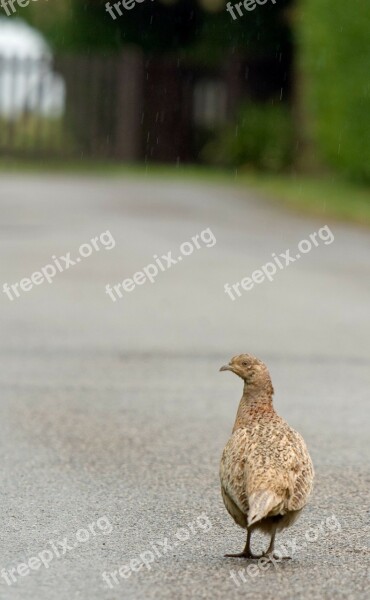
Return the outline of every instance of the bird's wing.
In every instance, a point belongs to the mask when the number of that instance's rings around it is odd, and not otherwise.
[[[289,428],[291,436],[294,442],[294,451],[291,462],[289,474],[290,478],[289,493],[289,497],[287,503],[287,510],[294,511],[302,509],[305,505],[313,487],[314,471],[312,462],[305,443],[301,435],[293,429]]]
[[[232,501],[245,516],[248,511],[248,500],[245,476],[245,469],[246,455],[248,444],[248,435],[246,429],[238,429],[232,435],[225,447],[222,456],[220,466],[220,478],[223,491]]]
[[[301,509],[306,503],[312,487],[313,473],[312,463],[303,439],[300,435],[279,418],[279,422],[268,424],[261,428],[257,427],[250,432],[247,459],[245,463],[245,477],[249,507],[248,525],[252,524],[267,516],[271,516]]]

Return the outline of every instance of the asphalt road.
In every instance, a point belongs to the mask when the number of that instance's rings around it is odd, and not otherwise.
[[[1,292],[1,359],[0,442],[1,476],[0,597],[7,600],[140,599],[360,599],[369,597],[369,488],[370,232],[339,224],[289,214],[239,188],[177,181],[2,175],[0,181],[1,283],[16,284],[69,252],[75,265],[62,258],[52,284],[40,281],[11,301],[6,293]],[[241,381],[229,373],[218,373],[218,368],[234,354],[250,352],[265,360],[273,377],[276,410],[305,436],[316,467],[316,487],[310,503],[295,526],[278,538],[287,547],[297,546],[292,561],[246,570],[250,563],[223,557],[224,553],[242,550],[245,534],[233,523],[223,507],[219,489],[217,464],[230,431],[241,392]],[[329,244],[323,240],[285,268],[278,268],[274,280],[259,283],[232,302],[223,285],[238,282],[288,249],[296,257],[298,243],[327,224],[335,239]],[[155,282],[142,281],[115,302],[105,293],[105,284],[117,285],[157,259],[163,261]],[[80,246],[97,236],[101,249],[76,262]],[[189,245],[179,246],[209,228],[191,255]],[[177,264],[159,258],[171,252]],[[256,551],[267,541],[261,537],[255,540]]]

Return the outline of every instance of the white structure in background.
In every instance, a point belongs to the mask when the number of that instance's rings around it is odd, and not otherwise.
[[[49,117],[58,117],[64,112],[65,96],[65,87],[63,79],[52,71],[52,56],[49,46],[39,32],[28,25],[21,19],[0,18],[0,117],[15,118],[24,112],[32,112]],[[13,58],[17,59],[15,67]]]

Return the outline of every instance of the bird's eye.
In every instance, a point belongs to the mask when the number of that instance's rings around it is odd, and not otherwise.
[[[247,366],[247,362],[243,362],[242,364],[243,366]]]

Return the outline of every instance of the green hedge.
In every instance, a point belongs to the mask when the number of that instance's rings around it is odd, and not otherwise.
[[[201,158],[211,164],[216,164],[224,166],[243,167],[251,169],[274,172],[284,171],[292,163],[293,141],[293,131],[289,108],[281,103],[271,104],[273,103],[260,104],[246,103],[240,110],[234,122],[221,129],[205,147],[201,154]]]
[[[338,168],[346,175],[354,179],[370,180],[370,0],[301,0],[299,7],[299,18],[297,22],[297,41],[301,51],[301,64],[309,93],[307,106],[313,118],[313,127],[315,140],[322,157],[331,165]]]

